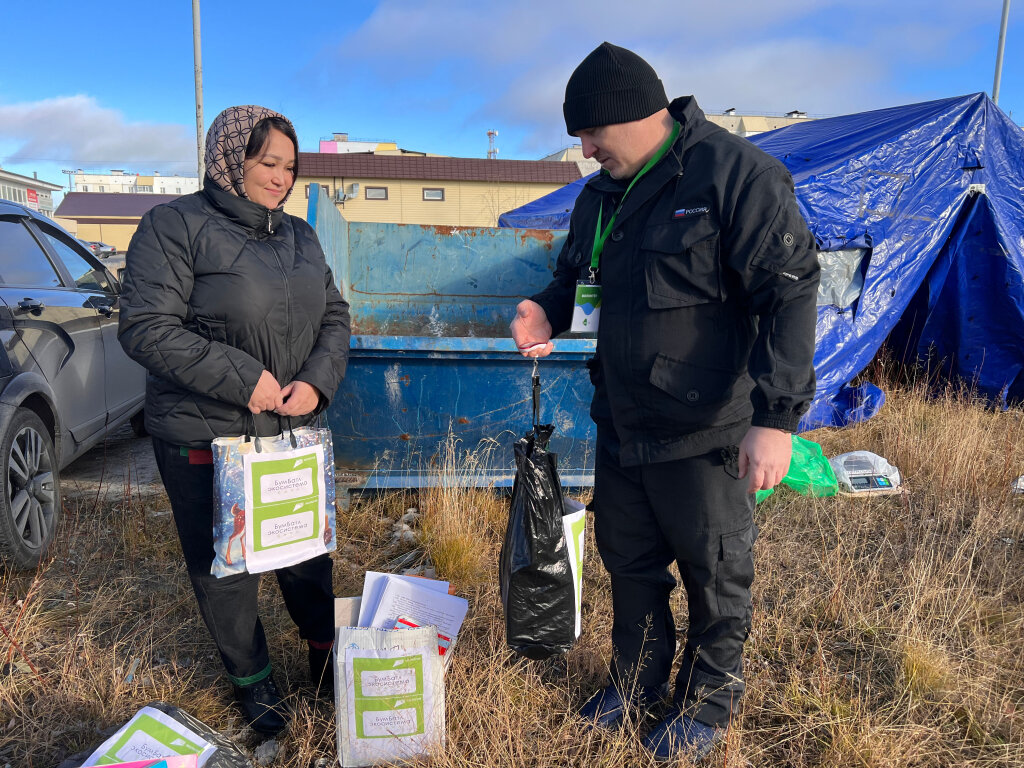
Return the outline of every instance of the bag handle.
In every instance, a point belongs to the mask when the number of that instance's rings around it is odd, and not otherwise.
[[[290,440],[290,444],[293,449],[297,448],[297,441],[294,435],[294,428],[291,416],[278,416],[279,425],[283,417],[287,423],[287,432]],[[285,431],[283,428],[282,433]]]
[[[538,429],[540,425],[540,399],[541,389],[540,378],[538,372],[539,358],[534,358],[532,373],[532,392],[533,422],[534,428]]]
[[[255,416],[251,411],[247,411],[248,417],[248,427],[242,438],[246,438],[245,442],[252,442],[254,445],[256,453],[262,453],[262,443],[256,425]]]
[[[256,453],[261,453],[263,449],[262,444],[262,440],[257,430],[255,416],[250,410],[248,413],[249,418],[248,421],[251,432],[251,441],[254,445]],[[292,449],[297,448],[297,441],[294,435],[293,427],[291,417],[286,416],[282,418],[287,419],[287,431]],[[279,414],[277,417],[280,425],[282,417]],[[250,431],[247,431],[245,437],[250,437]]]

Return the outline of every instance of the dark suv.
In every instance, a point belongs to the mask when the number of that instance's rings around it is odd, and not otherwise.
[[[80,243],[52,221],[20,205],[0,199],[0,459],[0,553],[22,569],[36,566],[53,538],[61,510],[59,470],[142,410],[145,385],[145,370],[126,356],[117,340],[119,286],[116,279]]]

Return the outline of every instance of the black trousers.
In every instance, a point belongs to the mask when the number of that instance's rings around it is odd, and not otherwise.
[[[610,574],[613,597],[612,678],[620,686],[659,686],[668,681],[676,650],[676,630],[668,598],[677,583],[667,568],[676,561],[687,595],[689,616],[686,640],[673,699],[694,718],[709,725],[727,725],[744,691],[742,652],[751,622],[752,547],[758,532],[753,520],[754,497],[746,492],[748,480],[739,480],[735,447],[727,447],[693,458],[631,467],[619,466],[618,440],[612,429],[598,429],[594,503],[596,542],[605,567]]]
[[[244,573],[221,578],[212,577],[210,571],[214,556],[213,533],[213,464],[191,464],[179,447],[153,437],[153,447],[161,477],[169,498],[180,542],[201,615],[220,653],[228,675],[236,685],[252,684],[270,674],[270,662],[264,630],[259,618],[257,600],[260,575]],[[288,611],[302,638],[320,645],[333,641],[333,606],[332,565],[329,556],[325,554],[299,564],[274,571]]]

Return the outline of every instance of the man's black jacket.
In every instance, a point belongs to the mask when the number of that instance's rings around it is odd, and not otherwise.
[[[631,189],[603,250],[598,279],[603,288],[596,356],[590,364],[595,393],[592,414],[599,424],[611,422],[619,438],[623,466],[686,458],[738,442],[751,425],[794,431],[814,392],[813,358],[819,269],[814,240],[799,212],[790,175],[783,165],[747,141],[708,122],[691,96],[674,100],[668,110],[683,127],[671,150]],[[585,186],[575,204],[568,235],[550,285],[533,299],[544,308],[556,336],[570,327],[576,280],[587,279],[598,212],[602,204],[606,223],[628,184],[601,173]]]

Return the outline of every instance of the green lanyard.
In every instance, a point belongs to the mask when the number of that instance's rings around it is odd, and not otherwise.
[[[627,188],[607,225],[602,232],[601,223],[603,216],[603,201],[601,202],[592,250],[592,256],[590,270],[590,276],[591,284],[595,282],[600,258],[605,242],[614,226],[618,212],[620,211],[630,191],[639,179],[663,158],[677,138],[681,129],[680,123],[676,121],[670,136],[637,174]]]

